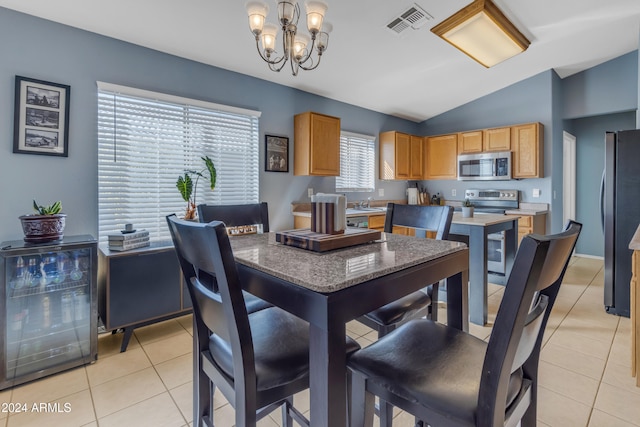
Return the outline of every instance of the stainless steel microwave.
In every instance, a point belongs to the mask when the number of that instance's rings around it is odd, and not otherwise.
[[[511,179],[511,151],[505,151],[503,152],[494,152],[475,154],[463,154],[458,156],[458,180],[507,180]]]

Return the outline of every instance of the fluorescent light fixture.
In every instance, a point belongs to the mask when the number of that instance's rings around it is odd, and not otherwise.
[[[495,65],[526,50],[530,44],[529,40],[522,34],[490,0],[476,0],[430,30],[487,68]]]

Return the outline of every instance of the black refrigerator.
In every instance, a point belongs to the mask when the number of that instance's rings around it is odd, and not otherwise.
[[[604,281],[604,306],[608,313],[626,317],[630,317],[630,284],[632,269],[632,252],[629,248],[629,244],[640,222],[640,130],[626,130],[628,131],[607,132],[605,138],[605,163],[601,191],[601,212],[604,237],[605,270]]]

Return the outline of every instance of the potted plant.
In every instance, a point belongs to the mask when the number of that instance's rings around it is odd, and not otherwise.
[[[61,202],[57,201],[49,206],[45,206],[39,205],[34,199],[33,207],[37,214],[23,215],[19,217],[21,222],[26,242],[39,243],[54,241],[62,239],[65,226],[66,214],[60,213],[62,208]]]
[[[468,218],[473,217],[474,207],[474,206],[471,201],[468,198],[464,198],[466,199],[462,202],[462,214],[463,218]]]
[[[184,201],[188,202],[185,212],[184,219],[189,220],[195,219],[197,206],[196,202],[197,186],[200,179],[208,180],[212,191],[214,190],[216,182],[216,170],[212,160],[207,156],[201,158],[205,164],[205,168],[200,171],[189,170],[185,171],[184,176],[179,176],[176,185]],[[206,170],[208,172],[208,176],[203,175]],[[195,176],[195,183],[192,176]]]

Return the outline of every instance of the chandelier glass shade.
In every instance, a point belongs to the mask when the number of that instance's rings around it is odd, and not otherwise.
[[[249,19],[249,27],[255,38],[257,50],[260,56],[268,65],[271,70],[278,72],[289,62],[293,76],[298,74],[299,69],[312,70],[318,67],[323,53],[327,50],[331,25],[323,20],[328,7],[325,2],[318,0],[308,0],[305,5],[307,29],[310,35],[299,33],[298,23],[300,16],[300,7],[297,0],[276,0],[279,26],[265,22],[269,11],[268,5],[263,1],[251,1],[246,4],[246,8]],[[279,29],[282,34],[282,53],[277,52]]]

